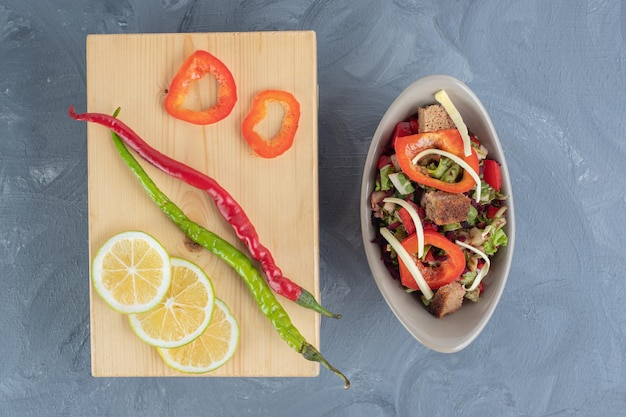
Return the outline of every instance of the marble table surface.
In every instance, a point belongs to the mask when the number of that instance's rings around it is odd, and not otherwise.
[[[176,0],[70,1],[0,0],[0,416],[7,416],[415,416],[623,416],[626,412],[626,238],[626,162],[626,10],[622,1],[562,0],[549,1],[461,0],[258,0]],[[321,321],[321,348],[352,380],[352,387],[345,392],[336,377],[323,369],[317,378],[92,378],[90,369],[89,288],[86,128],[65,116],[69,105],[86,108],[85,41],[87,34],[260,31],[271,30],[315,30],[318,44],[319,122],[320,275],[323,303],[345,314],[341,321]],[[360,180],[369,142],[383,113],[399,92],[416,79],[431,74],[449,74],[469,84],[491,114],[506,153],[515,194],[517,237],[514,260],[506,289],[491,321],[473,344],[457,354],[441,354],[419,345],[395,318],[378,291],[365,260],[358,216]]]

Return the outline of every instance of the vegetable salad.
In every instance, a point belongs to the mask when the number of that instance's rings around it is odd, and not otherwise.
[[[435,128],[424,127],[433,117],[428,108],[422,108],[407,119],[397,123],[389,142],[378,160],[376,185],[370,197],[373,223],[379,232],[377,242],[380,246],[383,261],[394,279],[398,280],[407,292],[417,292],[426,307],[433,315],[440,317],[458,310],[464,301],[478,302],[485,288],[484,276],[488,276],[491,259],[501,247],[507,245],[506,223],[507,197],[502,191],[502,180],[500,164],[489,156],[488,150],[471,131],[463,131],[465,127],[459,117],[451,118],[454,108],[433,104],[440,113],[434,117]]]

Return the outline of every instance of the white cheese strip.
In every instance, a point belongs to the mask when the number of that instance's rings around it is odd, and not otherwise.
[[[418,243],[418,258],[422,258],[424,254],[424,234],[422,225],[421,220],[416,210],[407,201],[397,198],[393,197],[383,198],[383,202],[388,202],[396,204],[406,209],[409,214],[415,225],[416,232]]]
[[[452,120],[460,134],[462,138],[464,147],[464,152],[465,156],[471,156],[471,145],[469,136],[468,129],[462,118],[462,117],[445,90],[439,90],[435,95],[435,99],[442,105]]]
[[[462,159],[455,155],[449,152],[444,151],[437,149],[426,149],[415,156],[412,161],[413,164],[416,165],[422,157],[432,154],[436,154],[442,156],[444,156],[452,160],[463,168],[467,172],[471,175],[474,180],[476,184],[476,201],[479,202],[481,195],[481,180],[477,172],[466,162]]]
[[[470,245],[456,239],[455,243],[460,246],[472,251],[482,257],[485,261],[485,263],[475,278],[470,288],[466,288],[466,291],[470,292],[476,289],[482,280],[487,274],[490,268],[490,259],[485,253]]]
[[[388,229],[384,227],[380,229],[381,236],[383,236],[392,247],[408,269],[425,298],[429,300],[433,298],[434,294],[426,282],[410,254],[406,251],[402,245],[393,235]]]

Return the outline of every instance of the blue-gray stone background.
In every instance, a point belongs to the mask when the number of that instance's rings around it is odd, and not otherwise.
[[[626,283],[625,278],[626,178],[626,4],[619,0],[475,0],[212,0],[128,0],[122,1],[0,0],[0,351],[0,416],[7,416],[421,416],[626,416]],[[68,105],[86,108],[85,37],[92,33],[213,32],[219,31],[314,30],[317,34],[320,96],[319,125],[320,271],[323,304],[345,315],[340,321],[322,320],[320,349],[351,378],[352,388],[344,392],[338,379],[323,368],[317,378],[92,378],[90,369],[86,126],[66,117]],[[438,354],[417,343],[394,317],[378,291],[365,261],[358,215],[361,174],[369,142],[383,113],[396,95],[417,78],[432,74],[449,74],[469,84],[491,114],[507,157],[516,201],[517,235],[515,255],[507,286],[493,318],[475,342],[458,354]]]

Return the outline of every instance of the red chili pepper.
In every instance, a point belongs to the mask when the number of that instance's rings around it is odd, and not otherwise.
[[[251,111],[245,118],[242,125],[242,132],[245,139],[255,152],[260,156],[266,158],[274,158],[284,153],[292,146],[298,126],[300,115],[300,105],[296,98],[288,92],[279,90],[266,90],[259,93],[254,99]],[[276,102],[283,106],[284,114],[280,131],[272,138],[265,138],[255,131],[256,126],[266,117],[268,104],[272,102]]]
[[[464,255],[461,249],[455,244],[439,233],[431,230],[424,230],[424,244],[436,247],[445,251],[446,255],[443,259],[436,261],[436,266],[427,266],[417,259],[416,264],[431,289],[435,290],[459,278],[464,269],[466,264]],[[399,267],[402,284],[408,288],[419,290],[415,280],[403,262],[399,259]],[[402,241],[402,245],[410,254],[417,254],[417,235],[413,234]]]
[[[97,123],[108,128],[120,136],[126,145],[135,151],[149,163],[170,176],[182,180],[191,185],[206,192],[214,200],[218,210],[234,229],[238,238],[245,243],[253,258],[260,262],[268,280],[270,287],[277,293],[305,307],[309,308],[329,317],[338,318],[342,316],[330,312],[321,306],[314,298],[312,294],[283,275],[281,270],[276,264],[269,250],[261,244],[254,226],[242,208],[233,197],[212,178],[182,163],[163,154],[150,146],[129,127],[115,117],[100,113],[90,113],[76,114],[72,105],[67,113],[74,120]]]
[[[486,183],[493,187],[496,191],[500,191],[502,184],[501,169],[499,164],[496,160],[486,159],[483,162],[483,177]]]
[[[164,104],[166,111],[174,117],[195,124],[204,125],[218,122],[228,116],[234,107],[237,100],[236,84],[231,72],[223,62],[208,52],[201,50],[197,50],[186,59],[171,82]],[[192,110],[183,108],[191,83],[200,79],[208,74],[213,75],[219,84],[216,104],[206,109],[200,110]]]
[[[452,183],[448,183],[435,178],[431,177],[426,173],[422,172],[422,168],[412,162],[413,158],[422,151],[431,148],[437,148],[451,153],[466,161],[478,174],[479,168],[479,161],[476,153],[473,149],[471,155],[467,157],[464,154],[463,141],[457,129],[449,129],[439,131],[429,132],[397,138],[395,145],[395,149],[398,162],[403,172],[413,180],[421,184],[452,193],[463,193],[472,189],[475,185],[475,181],[468,172],[464,172],[460,182]]]

